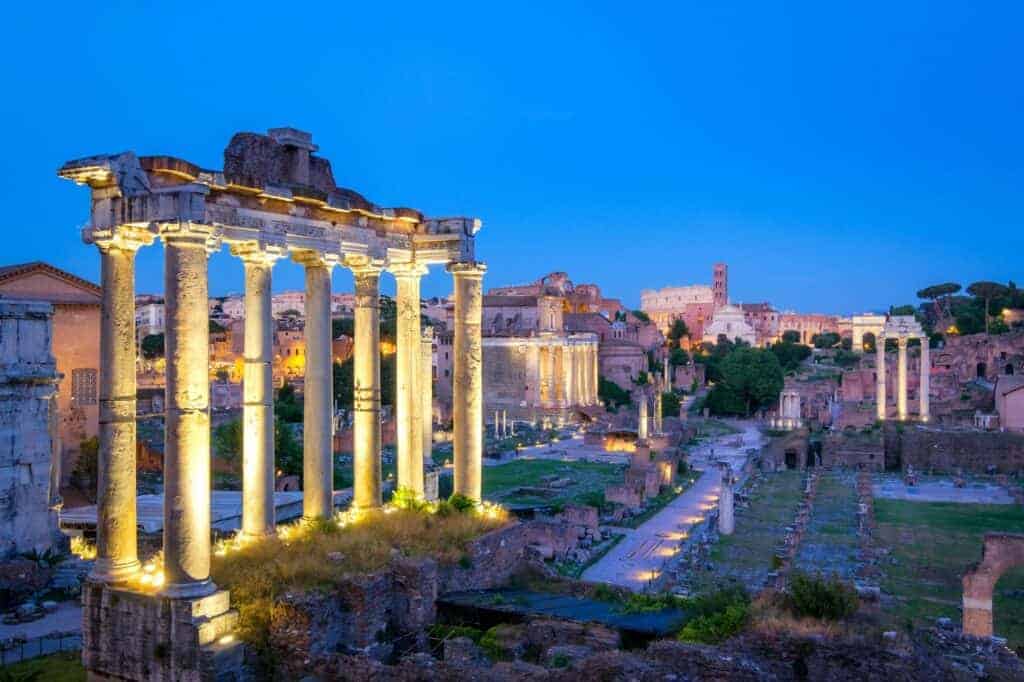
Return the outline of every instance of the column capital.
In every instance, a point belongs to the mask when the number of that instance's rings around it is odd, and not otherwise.
[[[292,260],[297,263],[306,267],[324,267],[330,270],[341,262],[338,254],[326,253],[313,250],[299,250],[292,253]]]
[[[383,259],[374,258],[368,255],[360,254],[346,254],[341,261],[342,265],[350,270],[356,275],[367,274],[378,274],[385,269],[387,262]]]
[[[422,341],[426,342],[429,341],[433,341],[435,335],[434,330],[432,326],[424,325],[422,328],[421,333]]]
[[[156,238],[155,232],[151,229],[134,225],[119,225],[107,229],[90,231],[85,234],[85,242],[95,244],[103,253],[113,249],[134,252],[144,246],[152,245]]]
[[[287,249],[283,245],[267,244],[261,241],[253,241],[230,244],[230,253],[247,264],[262,265],[270,267],[278,260],[287,256]]]
[[[387,269],[395,278],[417,278],[421,277],[429,272],[428,266],[415,262],[409,262],[407,263],[397,263],[388,265]]]
[[[175,221],[177,222],[160,223],[157,228],[161,238],[165,243],[172,242],[180,246],[191,245],[203,246],[209,256],[221,248],[221,230],[212,225],[187,221]]]
[[[456,262],[448,264],[446,270],[455,277],[482,277],[488,268],[484,262],[476,261],[469,261],[467,262]]]

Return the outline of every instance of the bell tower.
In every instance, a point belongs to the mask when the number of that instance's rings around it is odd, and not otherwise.
[[[713,267],[713,304],[716,309],[728,304],[728,269],[726,263],[716,263]]]

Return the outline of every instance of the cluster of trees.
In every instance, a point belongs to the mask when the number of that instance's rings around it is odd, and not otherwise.
[[[774,350],[753,348],[744,344],[736,344],[715,363],[715,384],[707,397],[705,404],[713,414],[749,416],[758,410],[773,406],[783,386],[783,369]]]
[[[952,321],[960,334],[971,334],[984,332],[1001,333],[1009,329],[1000,314],[1003,309],[1024,307],[1024,290],[1019,289],[1013,281],[1004,284],[988,281],[976,281],[964,288],[959,283],[947,282],[926,287],[916,293],[918,298],[925,302],[918,307],[907,305],[894,308],[900,314],[916,314],[927,329],[941,332],[945,330],[934,328],[938,323]]]
[[[286,383],[277,392],[274,403],[275,423],[275,468],[287,475],[302,475],[302,463],[303,447],[294,434],[293,424],[303,422],[303,410],[292,386]],[[241,419],[236,419],[213,428],[211,443],[214,455],[232,464],[237,470],[241,461],[243,445],[243,432]]]

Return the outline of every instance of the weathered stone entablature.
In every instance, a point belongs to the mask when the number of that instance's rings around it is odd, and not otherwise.
[[[131,152],[68,161],[59,171],[60,176],[92,188],[92,204],[84,241],[99,246],[103,284],[101,315],[100,431],[97,560],[90,583],[131,591],[139,579],[135,514],[135,418],[136,410],[134,252],[159,238],[163,242],[167,364],[164,478],[163,599],[191,601],[196,609],[212,598],[218,612],[203,615],[231,627],[228,595],[210,581],[210,425],[208,256],[226,244],[245,265],[244,329],[245,391],[243,409],[243,539],[252,540],[274,533],[274,433],[272,369],[273,330],[272,271],[275,262],[287,256],[305,268],[304,312],[303,515],[308,521],[333,515],[333,404],[331,310],[331,269],[341,264],[354,274],[354,507],[367,508],[381,506],[380,359],[379,319],[380,275],[387,270],[398,281],[398,480],[415,495],[424,496],[423,444],[431,440],[428,402],[421,399],[424,386],[419,283],[431,264],[446,264],[455,288],[453,444],[456,492],[479,500],[482,449],[481,306],[484,264],[475,260],[474,239],[481,221],[467,218],[429,219],[411,208],[380,208],[353,191],[335,186],[329,161],[316,157],[310,134],[284,127],[263,135],[240,133],[227,146],[223,171],[208,171],[173,156],[137,157]],[[88,672],[118,679],[142,679],[111,658],[97,662]],[[86,628],[85,650],[110,644],[89,639],[107,637],[110,628]],[[206,644],[185,637],[165,658],[174,659]],[[135,616],[104,611],[114,621]]]
[[[211,226],[215,237],[228,243],[249,242],[342,255],[365,254],[395,262],[434,264],[473,260],[474,238],[482,223],[472,218],[428,218],[415,209],[378,207],[352,191],[334,186],[329,161],[307,154],[305,173],[301,161],[287,162],[297,148],[295,135],[281,135],[278,128],[266,136],[245,133],[236,135],[225,152],[225,171],[206,171],[187,161],[168,156],[137,156],[131,152],[88,157],[67,162],[58,171],[60,176],[93,189],[90,223],[85,229],[86,242],[101,233],[125,226],[156,232],[155,225],[192,222]],[[326,177],[315,185],[308,185],[309,173]]]

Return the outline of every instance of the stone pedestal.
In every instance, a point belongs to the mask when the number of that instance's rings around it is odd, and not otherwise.
[[[108,680],[200,682],[246,679],[243,667],[243,646],[232,634],[239,616],[230,607],[228,591],[220,590],[202,598],[174,599],[111,587],[90,580],[83,586],[82,641],[82,661],[90,681]]]
[[[453,404],[453,433],[454,493],[464,495],[475,500],[481,499],[482,488],[481,477],[483,442],[483,407],[481,322],[482,314],[482,277],[486,269],[485,264],[475,263],[455,263],[449,266],[455,282]]]

